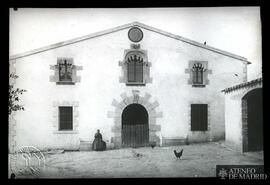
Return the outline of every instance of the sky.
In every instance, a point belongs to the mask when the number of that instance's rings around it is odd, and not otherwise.
[[[248,68],[248,80],[262,76],[261,68],[262,64],[261,43],[261,30],[260,7],[219,7],[203,8],[199,8],[89,8],[73,8],[69,9],[45,8],[20,8],[16,11],[10,8],[10,47],[9,45],[10,56],[18,54],[45,46],[86,35],[132,22],[137,21],[180,36],[203,43],[206,40],[207,45],[245,57],[252,63]]]

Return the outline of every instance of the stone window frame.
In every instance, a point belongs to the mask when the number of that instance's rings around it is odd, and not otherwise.
[[[123,67],[122,68],[122,76],[119,77],[119,81],[120,83],[124,83],[128,86],[144,86],[148,83],[152,83],[152,79],[150,76],[150,68],[152,65],[152,63],[148,61],[148,57],[147,50],[144,50],[140,49],[140,44],[131,44],[131,49],[128,49],[124,50],[124,54],[123,61],[119,61],[119,66]],[[128,79],[128,66],[127,59],[132,55],[137,55],[143,58],[143,81],[141,82],[129,82]]]
[[[73,58],[63,57],[57,57],[57,64],[55,65],[50,65],[50,69],[53,70],[54,70],[54,75],[51,75],[49,80],[51,81],[49,82],[56,82],[57,85],[75,85],[75,83],[80,82],[81,82],[81,76],[77,75],[77,71],[83,69],[82,66],[74,65],[74,61]],[[70,63],[72,64],[72,81],[60,81],[59,76],[59,64],[61,60],[66,60]]]
[[[56,134],[77,134],[80,132],[78,131],[79,125],[79,111],[78,113],[79,102],[77,101],[54,101],[53,104],[53,126],[53,133]],[[73,108],[73,130],[59,130],[59,107],[61,106],[72,106]]]
[[[158,133],[156,133],[161,131],[161,125],[156,124],[156,119],[158,118],[162,118],[163,116],[163,112],[157,110],[158,105],[159,107],[159,102],[155,100],[152,104],[149,100],[151,98],[151,94],[147,93],[143,96],[140,95],[140,91],[138,90],[132,90],[132,95],[128,96],[125,92],[120,95],[122,100],[119,102],[115,99],[114,98],[111,105],[115,107],[114,111],[108,111],[107,113],[107,117],[109,118],[113,118],[114,123],[112,127],[112,132],[114,135],[111,139],[111,143],[113,143],[115,148],[121,148],[122,146],[121,128],[122,124],[122,113],[125,108],[129,105],[135,103],[142,105],[146,109],[148,114],[149,134],[149,143],[154,142],[159,146],[161,142],[161,138],[160,138]]]
[[[188,67],[189,68],[185,69],[185,73],[189,74],[188,84],[192,85],[192,87],[200,87],[202,88],[209,84],[208,74],[212,74],[212,70],[208,69],[208,61],[198,60],[190,60],[188,64]],[[203,74],[203,83],[201,84],[194,84],[193,81],[193,71],[192,71],[194,64],[197,64],[198,63],[202,64],[204,69]]]

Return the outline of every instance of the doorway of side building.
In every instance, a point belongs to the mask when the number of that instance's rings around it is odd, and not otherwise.
[[[149,130],[148,117],[148,113],[147,111],[142,105],[138,104],[130,104],[123,110],[122,117],[122,147],[140,147],[147,146],[149,142]]]
[[[251,151],[258,151],[263,150],[263,109],[262,92],[262,88],[257,88],[247,93],[242,99],[242,110],[243,132],[243,150],[244,152]]]

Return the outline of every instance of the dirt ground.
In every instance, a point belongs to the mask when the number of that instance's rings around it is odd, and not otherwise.
[[[153,149],[149,147],[139,148],[128,148],[113,150],[109,150],[101,152],[91,151],[81,151],[67,152],[55,154],[45,154],[45,167],[40,169],[40,171],[35,175],[17,174],[16,178],[102,178],[155,177],[216,177],[216,165],[234,165],[238,164],[245,165],[263,165],[263,152],[253,152],[245,153],[244,155],[233,151],[225,147],[223,143],[214,142],[212,143],[196,144],[179,146],[161,147],[156,147]],[[176,158],[173,152],[174,149],[178,150],[184,149],[181,159]]]

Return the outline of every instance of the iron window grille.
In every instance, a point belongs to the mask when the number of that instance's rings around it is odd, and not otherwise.
[[[192,77],[193,77],[192,79],[193,85],[203,85],[203,78],[204,68],[202,64],[200,63],[195,63],[192,68]]]
[[[143,58],[139,56],[137,58],[137,55],[130,55],[132,56],[128,57],[127,61],[128,69],[127,67],[128,77],[128,82],[136,82],[143,83]]]
[[[72,62],[71,64],[68,60],[64,59],[60,61],[58,65],[59,71],[59,82],[72,82],[72,66],[73,68]]]

